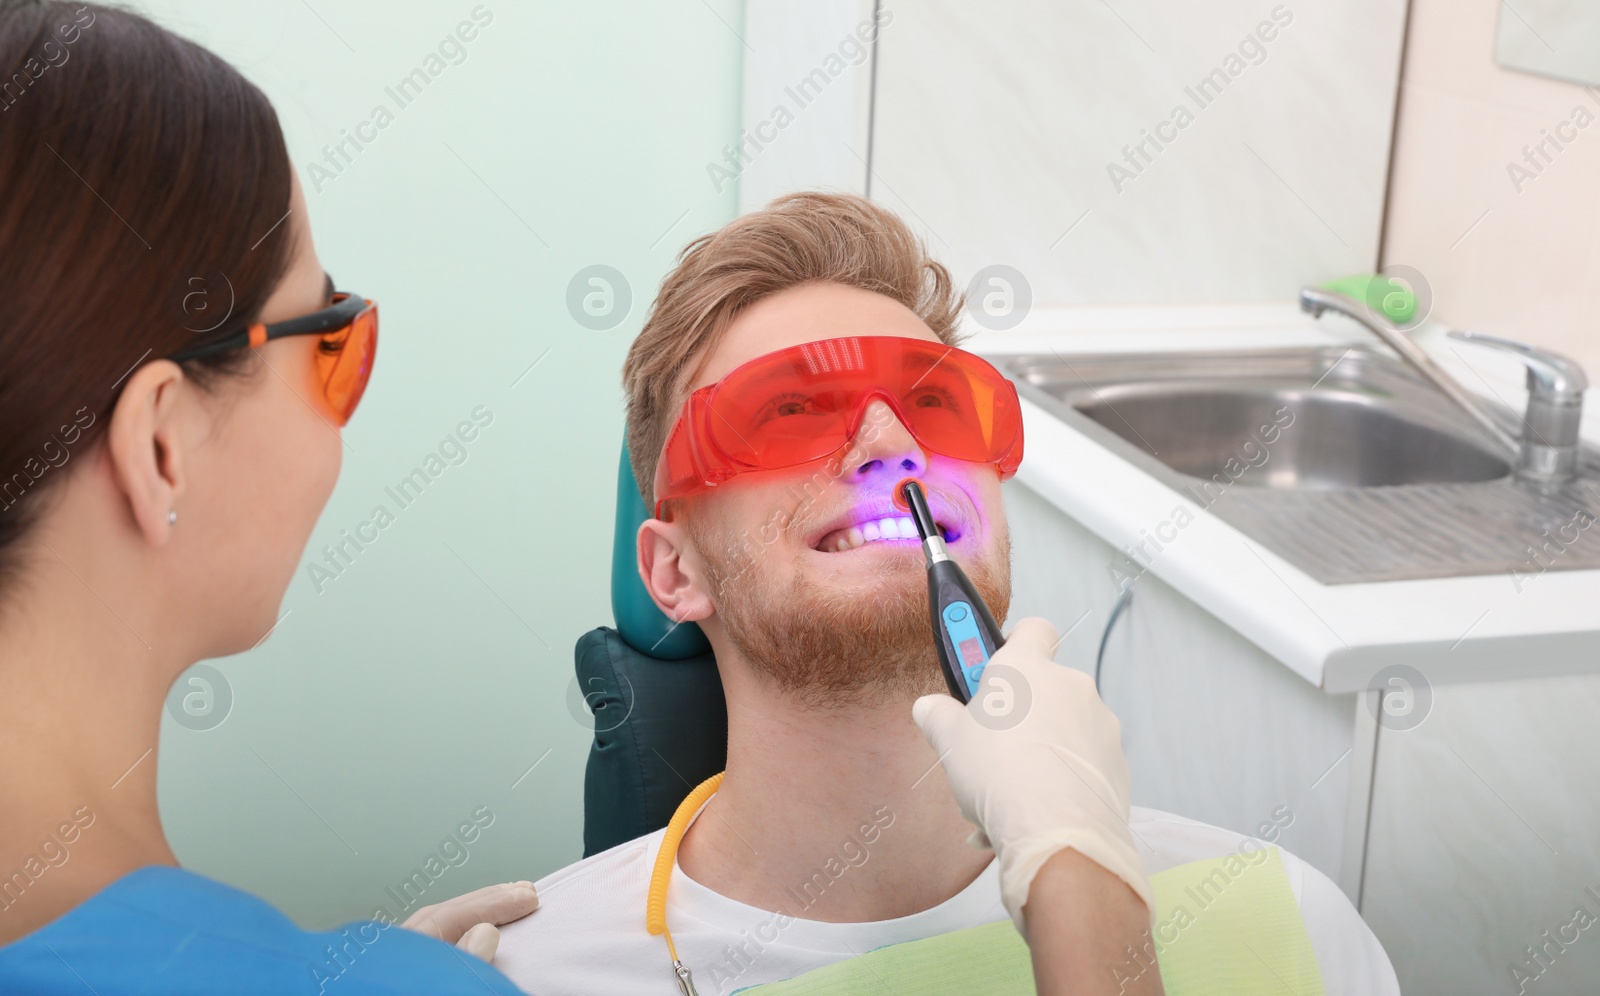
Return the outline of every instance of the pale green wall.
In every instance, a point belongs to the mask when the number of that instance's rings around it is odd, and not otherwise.
[[[388,98],[383,91],[421,63],[477,0],[227,0],[142,0],[138,7],[232,61],[274,100],[307,195],[320,253],[340,284],[381,300],[383,331],[377,373],[359,415],[348,429],[343,477],[309,544],[316,552],[393,499],[385,494],[480,404],[494,413],[460,466],[451,466],[319,595],[303,564],[283,603],[287,616],[265,646],[218,664],[234,692],[232,711],[220,726],[201,733],[164,720],[160,798],[168,834],[185,865],[262,895],[306,925],[327,925],[401,904],[384,895],[480,805],[496,814],[463,863],[439,877],[430,901],[495,881],[540,876],[580,856],[582,770],[589,735],[568,710],[574,638],[610,620],[607,586],[614,475],[621,428],[619,366],[661,276],[685,241],[733,217],[737,190],[714,191],[705,167],[738,132],[741,4],[733,0],[540,3],[488,0],[495,20],[319,194],[307,165]],[[632,312],[611,331],[589,331],[567,313],[566,286],[578,269],[599,262],[618,268],[633,285]],[[514,388],[511,383],[548,348],[548,356]]]

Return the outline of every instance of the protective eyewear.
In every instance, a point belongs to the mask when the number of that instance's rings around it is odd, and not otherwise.
[[[661,519],[666,501],[705,491],[741,473],[786,469],[830,456],[852,443],[872,400],[882,400],[923,448],[951,459],[995,465],[1002,481],[1014,475],[1023,455],[1023,428],[1016,387],[982,358],[939,342],[896,336],[872,336],[815,341],[773,352],[743,364],[718,382],[692,392],[666,442],[656,477],[656,516]]]
[[[311,314],[272,324],[257,323],[229,337],[183,351],[170,358],[176,362],[198,359],[242,348],[257,348],[272,340],[297,335],[318,335],[323,337],[316,355],[316,371],[330,415],[338,426],[346,425],[360,401],[371,375],[377,345],[378,315],[376,302],[343,292],[334,292],[329,306]]]

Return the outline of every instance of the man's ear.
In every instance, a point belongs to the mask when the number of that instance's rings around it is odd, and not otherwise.
[[[173,532],[169,517],[186,487],[184,455],[177,424],[178,399],[186,380],[180,366],[169,361],[161,360],[144,365],[129,376],[113,412],[107,435],[107,453],[116,483],[140,532],[151,545],[163,545]]]
[[[650,519],[642,523],[637,534],[638,566],[641,580],[657,607],[676,623],[698,621],[711,617],[715,609],[697,571],[684,561],[686,532],[681,523],[670,523],[657,519]]]

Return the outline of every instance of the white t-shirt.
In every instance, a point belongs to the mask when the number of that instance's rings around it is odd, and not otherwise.
[[[521,988],[538,996],[660,996],[678,991],[665,940],[646,931],[645,914],[650,876],[665,830],[611,848],[560,870],[536,883],[541,905],[536,914],[503,928],[494,964]],[[882,947],[1009,919],[1000,899],[997,865],[993,862],[964,890],[933,908],[898,919],[861,923],[834,923],[792,918],[730,900],[692,880],[675,863],[668,892],[667,925],[701,996],[724,996],[744,987],[786,979]],[[1399,996],[1397,978],[1380,944],[1343,893],[1326,876],[1284,850],[1283,865],[1309,933],[1328,996]],[[1152,809],[1132,808],[1131,826],[1148,875],[1194,861],[1237,852],[1247,837]]]

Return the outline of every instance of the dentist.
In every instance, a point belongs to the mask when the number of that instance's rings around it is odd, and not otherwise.
[[[157,746],[163,701],[174,679],[195,661],[247,651],[269,632],[302,550],[340,471],[341,427],[359,402],[376,351],[377,306],[337,289],[321,268],[276,115],[265,97],[220,58],[126,10],[45,0],[0,0],[0,758],[0,993],[315,993],[337,978],[339,993],[517,993],[491,967],[423,933],[493,956],[494,924],[526,916],[538,903],[528,883],[491,888],[417,912],[403,925],[366,922],[329,935],[304,932],[262,901],[178,868],[157,812]]]

